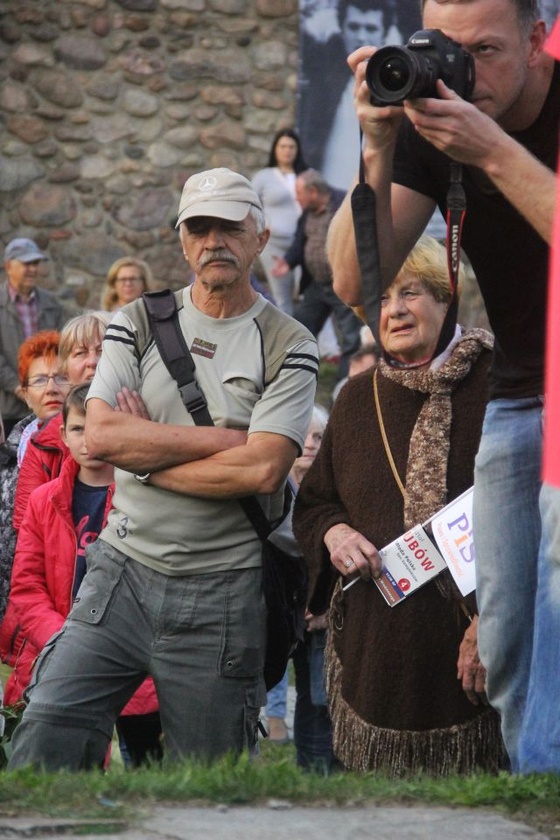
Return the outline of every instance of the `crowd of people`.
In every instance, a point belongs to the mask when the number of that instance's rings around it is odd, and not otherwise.
[[[306,163],[297,132],[282,128],[273,139],[268,166],[250,179],[227,168],[194,173],[184,185],[176,218],[180,247],[195,277],[171,296],[157,322],[147,303],[158,298],[150,266],[136,257],[122,257],[108,270],[101,308],[69,319],[59,301],[36,283],[46,255],[32,239],[16,238],[5,246],[5,282],[0,288],[0,411],[4,430],[0,453],[0,654],[11,669],[3,702],[25,707],[13,737],[9,768],[88,769],[107,766],[115,725],[124,760],[130,765],[186,758],[208,760],[258,751],[261,709],[267,709],[271,739],[286,743],[285,678],[267,698],[263,674],[269,632],[262,582],[263,545],[243,503],[256,500],[269,523],[307,563],[309,582],[304,634],[292,652],[297,694],[294,729],[297,762],[305,771],[378,770],[391,775],[560,771],[560,739],[555,688],[560,670],[560,625],[556,592],[558,541],[557,494],[541,492],[546,297],[555,205],[560,108],[560,68],[534,0],[422,0],[422,26],[443,32],[471,56],[476,75],[472,96],[464,100],[439,78],[433,95],[391,106],[373,105],[365,71],[378,45],[364,42],[363,30],[387,31],[385,8],[341,3],[341,31],[357,39],[333,111],[346,112],[351,98],[363,137],[360,194],[370,196],[358,224],[358,203]],[[408,595],[400,580],[402,601],[392,607],[380,593],[385,548],[472,487],[476,590],[462,595],[447,568]],[[436,207],[446,218],[450,180],[462,187],[467,205],[459,240],[479,282],[492,333],[456,323],[462,275],[447,247],[423,233]],[[319,369],[318,334],[333,313],[342,357],[330,413],[314,403]],[[363,224],[378,258],[364,262]],[[290,484],[296,501],[286,517],[285,483]],[[270,299],[260,293],[255,275],[258,265]],[[364,345],[364,320],[372,329]]]

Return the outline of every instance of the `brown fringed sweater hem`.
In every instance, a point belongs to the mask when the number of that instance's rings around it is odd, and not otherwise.
[[[331,632],[327,646],[325,665],[330,711],[333,723],[333,744],[335,755],[347,769],[359,772],[378,771],[393,777],[403,777],[421,772],[431,776],[468,775],[477,772],[497,773],[509,766],[501,738],[499,717],[495,711],[489,708],[470,721],[450,727],[423,731],[397,730],[377,727],[360,718],[342,696],[342,667],[333,645]]]

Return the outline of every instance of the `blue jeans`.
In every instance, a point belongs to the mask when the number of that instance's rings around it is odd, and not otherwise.
[[[38,661],[28,692],[29,704],[14,734],[10,770],[27,765],[42,766],[51,771],[63,768],[78,770],[102,765],[118,714],[148,673],[153,676],[159,700],[166,755],[175,759],[188,756],[210,761],[228,752],[235,754],[256,748],[259,710],[265,699],[263,670],[265,641],[265,614],[261,568],[187,576],[169,577],[143,566],[99,539],[87,549],[87,571],[71,612],[61,631],[47,643]]]
[[[298,766],[305,770],[311,770],[327,774],[338,765],[333,752],[332,743],[332,728],[328,710],[323,671],[326,629],[306,634],[304,641],[298,643],[293,655],[296,683],[296,704],[294,720],[294,742],[296,749],[296,758]]]
[[[560,488],[545,483],[542,488],[540,501],[541,507],[541,516],[544,530],[547,536],[547,552],[550,580],[550,589],[555,609],[560,612]]]
[[[533,646],[533,654],[527,700],[519,746],[520,771],[525,773],[555,771],[560,773],[560,529],[560,490],[544,483],[541,493],[540,501],[543,530],[538,571],[539,575],[536,599]]]
[[[478,605],[480,613],[478,640],[480,657],[487,670],[487,691],[490,702],[501,715],[503,736],[513,771],[519,770],[518,742],[526,702],[532,653],[535,598],[537,587],[537,564],[541,534],[539,501],[542,442],[542,400],[538,398],[493,400],[488,405],[475,467],[474,522]]]
[[[286,671],[278,684],[268,691],[267,696],[267,704],[265,710],[266,718],[275,717],[285,719],[287,712],[288,671]]]

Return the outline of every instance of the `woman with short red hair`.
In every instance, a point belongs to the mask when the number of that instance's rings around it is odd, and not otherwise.
[[[48,420],[59,412],[69,388],[69,382],[67,376],[61,372],[61,363],[59,357],[60,332],[56,331],[42,331],[28,338],[21,346],[18,353],[18,373],[25,401],[34,416],[30,419],[26,417],[28,421],[23,430],[18,446],[18,467],[21,463],[29,438]]]
[[[0,452],[0,622],[5,612],[9,588],[11,569],[15,549],[16,533],[13,527],[13,517],[15,490],[21,463],[29,438],[47,421],[60,411],[69,386],[66,376],[60,372],[59,348],[60,332],[50,330],[39,332],[30,337],[20,346],[18,354],[18,373],[24,397],[31,413],[15,424]]]

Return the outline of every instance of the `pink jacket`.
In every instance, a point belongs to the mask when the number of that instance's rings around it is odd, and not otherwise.
[[[11,586],[7,610],[0,632],[0,648],[3,660],[14,666],[6,685],[4,700],[5,706],[17,702],[28,685],[36,658],[52,635],[60,630],[71,608],[77,549],[77,543],[72,515],[72,494],[79,465],[70,457],[64,461],[59,477],[36,488],[29,497],[27,510],[19,531],[11,581]],[[122,714],[143,714],[158,710],[157,698],[152,678],[147,678],[124,709]],[[108,491],[105,520],[111,507],[113,491],[113,487]]]

